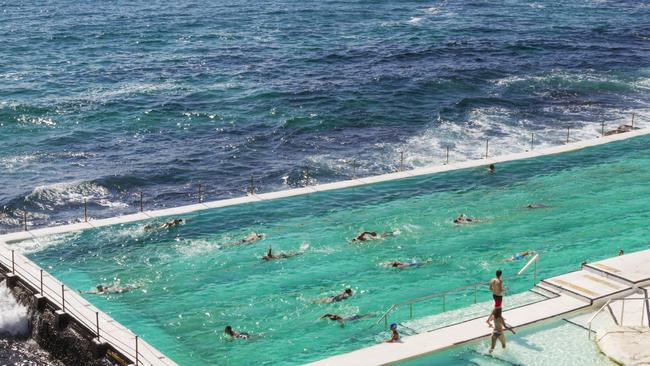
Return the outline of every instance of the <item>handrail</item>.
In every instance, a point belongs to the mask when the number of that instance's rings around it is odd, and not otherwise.
[[[40,289],[44,290],[42,295],[49,294],[48,298],[56,307],[61,306],[62,310],[64,307],[64,300],[59,289],[54,289],[48,285],[46,280],[39,284],[39,279],[34,276],[27,267],[31,267],[37,271],[42,269],[26,259],[19,261],[20,257],[12,259],[6,256],[0,252],[0,264],[6,267],[16,275],[19,275],[24,282],[38,291]],[[145,342],[142,345],[152,353],[155,358],[153,363],[149,356],[138,351],[136,346],[135,350],[132,345],[127,344],[108,332],[104,327],[101,337],[108,340],[113,348],[124,355],[133,358],[134,363],[137,360],[138,365],[143,363],[150,364],[162,363],[167,364],[172,364],[167,362],[168,358],[163,355],[165,359],[160,359],[154,355],[159,352]],[[94,321],[89,318],[88,314],[84,314],[84,309],[78,309],[68,305],[65,309],[81,326],[86,328],[93,334],[99,337],[94,327],[98,325],[100,332],[102,329],[101,324],[93,324]],[[64,285],[54,277],[45,271],[43,271],[43,275],[48,277],[50,282],[53,281],[60,285]],[[64,291],[70,291],[71,289],[63,287]],[[128,331],[129,335],[136,337],[132,332]],[[93,316],[97,313],[95,311],[91,311]],[[102,320],[107,321],[103,315]],[[69,301],[65,301],[70,305]]]
[[[587,323],[588,327],[588,339],[591,339],[592,328],[592,324],[596,317],[602,313],[606,307],[608,308],[613,319],[616,324],[619,325],[618,321],[615,317],[610,305],[615,302],[622,302],[621,311],[621,320],[620,325],[623,326],[623,318],[625,306],[625,301],[636,301],[640,300],[645,302],[642,302],[641,319],[641,326],[643,326],[645,315],[644,311],[650,299],[650,297],[646,296],[644,297],[631,297],[614,299],[610,299],[597,311],[593,314]],[[648,319],[648,325],[650,328],[650,316]]]
[[[478,302],[477,301],[476,293],[479,286],[484,285],[488,285],[491,281],[482,281],[476,283],[432,294],[392,304],[381,317],[379,317],[375,324],[379,324],[383,320],[387,320],[388,315],[394,311],[397,307],[407,305],[411,305],[415,303],[420,302],[438,297],[445,296],[449,294],[454,293],[473,288],[475,289],[474,303]],[[512,279],[519,277],[519,275],[515,275],[503,278],[504,281]],[[443,301],[443,311],[445,311],[446,307]],[[535,270],[534,278],[536,278],[536,268]],[[412,316],[412,307],[411,309],[411,318]],[[537,253],[535,259],[537,261]]]

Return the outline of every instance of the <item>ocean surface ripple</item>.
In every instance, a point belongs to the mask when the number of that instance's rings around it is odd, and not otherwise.
[[[358,175],[394,171],[404,151],[404,164],[411,167],[441,163],[446,146],[452,147],[452,160],[479,158],[487,137],[495,154],[526,150],[532,131],[538,146],[561,144],[569,127],[574,139],[599,136],[602,121],[611,129],[630,120],[633,111],[640,126],[647,122],[650,84],[650,6],[644,1],[580,0],[560,3],[553,1],[361,1],[222,1],[130,2],[122,0],[104,3],[63,0],[44,2],[31,1],[0,3],[0,85],[0,232],[19,230],[23,210],[29,212],[30,225],[50,225],[78,220],[83,214],[83,199],[88,199],[91,218],[136,211],[141,190],[148,208],[195,202],[198,183],[203,183],[207,200],[243,195],[252,174],[260,192],[302,185],[307,168],[313,181],[324,182],[347,178],[355,168]]]

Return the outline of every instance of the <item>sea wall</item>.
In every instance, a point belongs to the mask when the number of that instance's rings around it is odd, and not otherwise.
[[[44,298],[39,298],[28,288],[22,285],[15,279],[8,278],[4,275],[0,275],[0,282],[7,286],[9,292],[21,306],[27,309],[24,315],[26,319],[10,320],[15,322],[15,325],[11,324],[9,329],[15,329],[15,335],[28,336],[43,350],[49,353],[51,357],[66,365],[107,366],[125,364],[118,355],[112,356],[107,346],[95,342],[91,332],[78,324],[70,318],[57,311],[55,307],[47,303]]]

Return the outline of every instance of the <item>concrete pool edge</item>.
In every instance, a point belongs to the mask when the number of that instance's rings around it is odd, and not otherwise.
[[[529,159],[544,156],[560,154],[579,150],[590,147],[608,144],[612,142],[626,140],[650,134],[650,128],[643,128],[632,131],[540,149],[475,160],[470,160],[437,166],[429,166],[410,170],[365,177],[273,192],[257,194],[250,194],[245,196],[148,211],[96,220],[90,219],[84,222],[21,231],[0,235],[0,245],[40,237],[56,234],[61,234],[119,224],[123,224],[161,217],[185,214],[215,208],[225,207],[303,195],[320,192],[355,187],[408,178],[477,167],[506,162]]]

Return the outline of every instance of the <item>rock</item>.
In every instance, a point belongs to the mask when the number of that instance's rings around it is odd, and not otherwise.
[[[650,365],[650,328],[638,326],[615,326],[597,330],[597,344],[601,351],[611,359],[620,364],[625,365]]]

